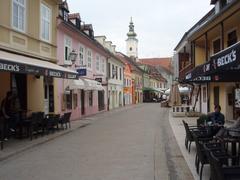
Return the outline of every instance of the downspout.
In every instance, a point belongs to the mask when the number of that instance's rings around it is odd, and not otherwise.
[[[107,93],[107,111],[109,111],[109,97],[110,99],[109,95],[109,91],[108,86],[109,76],[108,78],[109,74],[109,70],[108,65],[109,57],[107,57],[106,62],[106,74],[107,72],[106,77],[107,85],[106,83],[107,89],[106,87],[107,91],[106,95]]]

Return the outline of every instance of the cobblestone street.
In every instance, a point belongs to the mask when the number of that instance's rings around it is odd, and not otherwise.
[[[126,107],[109,112],[96,115],[87,119],[91,121],[90,125],[80,129],[77,129],[70,133],[64,135],[18,154],[0,162],[0,180],[11,180],[15,179],[22,180],[57,180],[61,179],[76,180],[161,180],[171,179],[173,180],[180,179],[189,180],[193,179],[190,171],[179,149],[168,120],[168,109],[161,108],[159,104],[143,104],[136,106]]]

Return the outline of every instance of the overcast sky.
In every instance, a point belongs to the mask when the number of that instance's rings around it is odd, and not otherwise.
[[[210,0],[67,0],[69,5],[70,13],[74,13],[79,12],[82,20],[87,24],[90,23],[93,25],[95,35],[104,35],[111,41],[117,46],[117,50],[126,53],[126,45],[125,41],[127,37],[128,27],[130,21],[130,17],[132,16],[139,43],[139,58],[150,57],[161,57],[172,56],[173,50],[185,32],[190,28],[214,6],[210,6]]]

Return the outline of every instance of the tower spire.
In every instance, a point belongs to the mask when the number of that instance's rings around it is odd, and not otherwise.
[[[134,31],[134,24],[131,16],[129,27],[129,32],[127,34],[128,38],[133,37],[135,38],[137,35]]]
[[[138,41],[136,37],[137,35],[134,30],[134,25],[132,17],[130,19],[129,28],[129,32],[127,34],[126,47],[127,51],[126,51],[128,56],[131,57],[133,57],[136,61],[138,58]]]

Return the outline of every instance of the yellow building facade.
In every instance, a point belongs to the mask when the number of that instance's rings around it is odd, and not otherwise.
[[[54,77],[63,78],[70,75],[71,72],[74,77],[76,75],[72,72],[64,68],[56,65],[57,59],[57,44],[56,40],[57,36],[57,30],[58,0],[0,0],[0,81],[2,85],[0,92],[0,102],[3,100],[7,92],[11,90],[17,94],[20,100],[21,108],[31,112],[38,111],[42,111],[46,113],[54,112],[58,104],[57,99],[57,86],[57,81]]]

